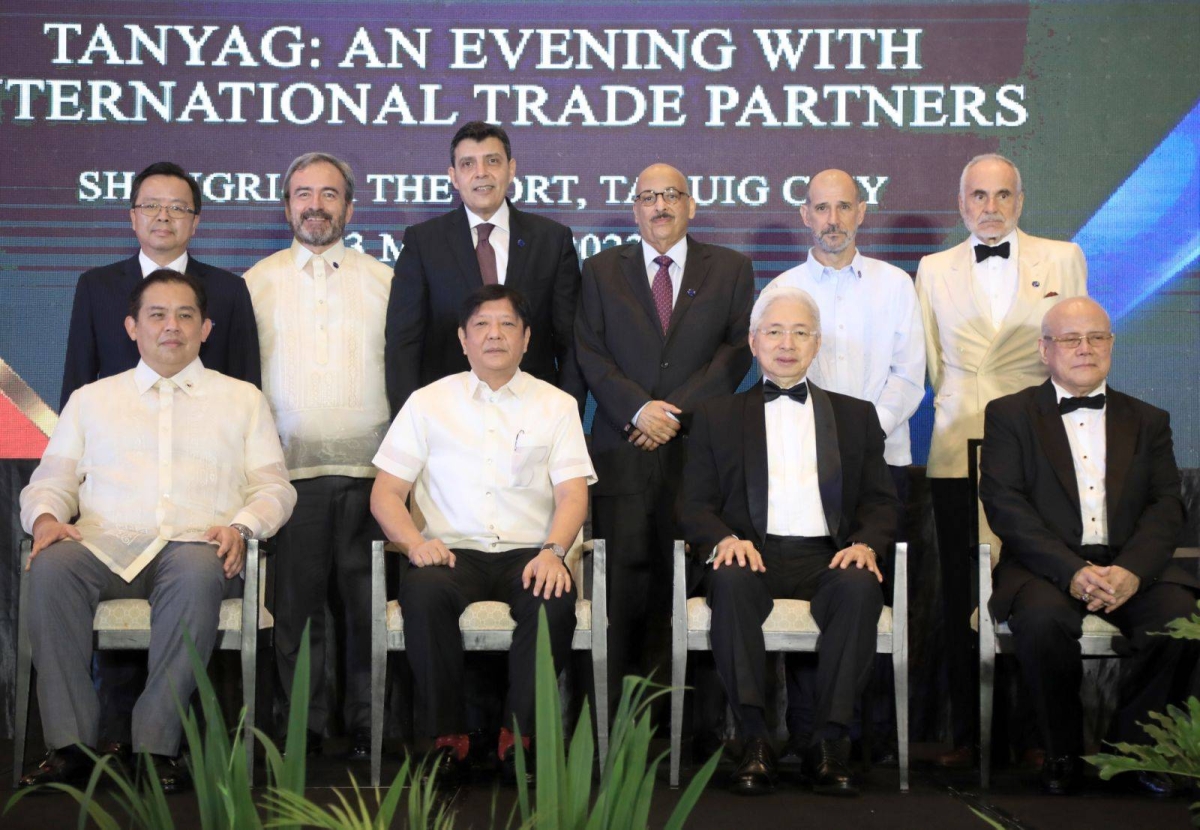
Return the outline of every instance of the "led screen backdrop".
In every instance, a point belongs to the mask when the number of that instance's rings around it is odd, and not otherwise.
[[[134,173],[154,160],[176,160],[200,179],[207,203],[192,249],[200,259],[239,272],[290,241],[279,202],[280,175],[294,155],[319,148],[347,158],[356,171],[360,192],[348,242],[391,264],[407,227],[455,205],[447,174],[449,140],[457,124],[476,117],[500,122],[512,136],[519,175],[512,196],[524,208],[544,212],[572,227],[582,257],[630,238],[635,229],[628,200],[635,173],[653,161],[668,161],[685,171],[699,206],[693,233],[752,255],[760,285],[804,257],[809,242],[797,216],[808,175],[837,166],[860,178],[872,203],[859,239],[862,250],[914,273],[920,257],[964,238],[954,202],[962,163],[979,152],[999,151],[1015,159],[1025,176],[1025,231],[1080,242],[1089,260],[1091,290],[1113,313],[1119,335],[1113,383],[1172,411],[1179,463],[1200,466],[1197,365],[1200,336],[1200,152],[1200,5],[1193,3],[708,3],[381,3],[349,2],[67,3],[27,1],[0,10],[0,456],[37,458],[55,421],[72,292],[80,271],[132,255],[127,188]],[[914,421],[915,460],[924,461],[931,418],[927,403]]]

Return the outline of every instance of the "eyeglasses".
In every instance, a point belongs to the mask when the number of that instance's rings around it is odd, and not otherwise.
[[[808,339],[817,336],[818,332],[798,329],[770,328],[760,333],[762,337],[769,342],[781,342],[788,333],[801,344],[806,343]]]
[[[1093,332],[1085,335],[1070,335],[1062,337],[1047,336],[1043,338],[1069,350],[1077,349],[1085,339],[1092,348],[1101,349],[1110,347],[1115,337],[1112,332]]]
[[[690,196],[687,192],[680,191],[673,187],[670,187],[662,191],[646,190],[636,194],[635,199],[637,203],[647,206],[653,206],[660,196],[667,205],[675,205],[682,198]]]
[[[158,217],[161,210],[165,208],[168,214],[172,218],[182,218],[187,215],[195,215],[199,212],[191,208],[178,204],[161,205],[157,203],[144,203],[133,206],[143,216],[150,218]]]

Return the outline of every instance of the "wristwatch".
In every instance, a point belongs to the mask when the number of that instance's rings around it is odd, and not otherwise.
[[[546,542],[541,546],[540,550],[550,550],[560,559],[564,559],[567,551],[559,544],[551,542]]]
[[[253,534],[248,527],[242,524],[235,523],[230,525],[230,527],[238,532],[242,536],[243,543],[247,544],[253,538]]]

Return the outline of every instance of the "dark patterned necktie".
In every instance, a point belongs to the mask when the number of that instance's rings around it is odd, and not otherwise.
[[[651,285],[651,289],[663,334],[665,335],[668,329],[671,317],[673,302],[673,289],[668,267],[674,262],[670,257],[664,255],[655,258],[653,262],[659,266]]]
[[[495,251],[489,240],[490,235],[495,226],[490,223],[483,223],[477,226],[478,240],[476,248],[476,253],[484,285],[493,285],[498,283],[498,272]]]

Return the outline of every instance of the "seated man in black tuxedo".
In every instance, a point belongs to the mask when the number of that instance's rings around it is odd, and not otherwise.
[[[1047,793],[1066,794],[1078,784],[1083,739],[1080,644],[1084,615],[1099,613],[1128,636],[1134,655],[1123,662],[1119,707],[1112,725],[1113,739],[1141,743],[1148,741],[1138,722],[1147,722],[1147,714],[1186,697],[1197,652],[1196,643],[1153,635],[1173,619],[1187,616],[1195,609],[1197,580],[1171,561],[1184,517],[1168,413],[1106,387],[1114,340],[1108,315],[1094,300],[1078,297],[1062,301],[1044,315],[1038,349],[1052,376],[1047,382],[992,401],[986,409],[979,492],[990,524],[1001,541],[1001,557],[993,573],[993,593],[989,607],[996,620],[1010,622],[1025,683],[1030,687],[1046,751],[1041,781]],[[1141,787],[1160,794],[1171,790],[1170,779],[1143,773],[1136,780]]]
[[[820,346],[820,314],[810,294],[798,288],[780,287],[763,291],[752,308],[749,344],[762,369],[765,380],[744,393],[712,399],[696,410],[678,506],[680,527],[692,550],[707,558],[707,600],[712,610],[711,637],[715,663],[733,710],[744,751],[730,788],[737,794],[763,794],[773,789],[777,765],[766,726],[765,646],[761,627],[777,598],[809,600],[820,632],[814,736],[805,763],[816,793],[843,795],[858,793],[848,767],[850,745],[848,731],[856,701],[869,679],[875,648],[877,622],[883,603],[878,557],[893,543],[901,510],[884,457],[884,435],[872,404],[844,395],[827,392],[806,381],[806,373]]]

